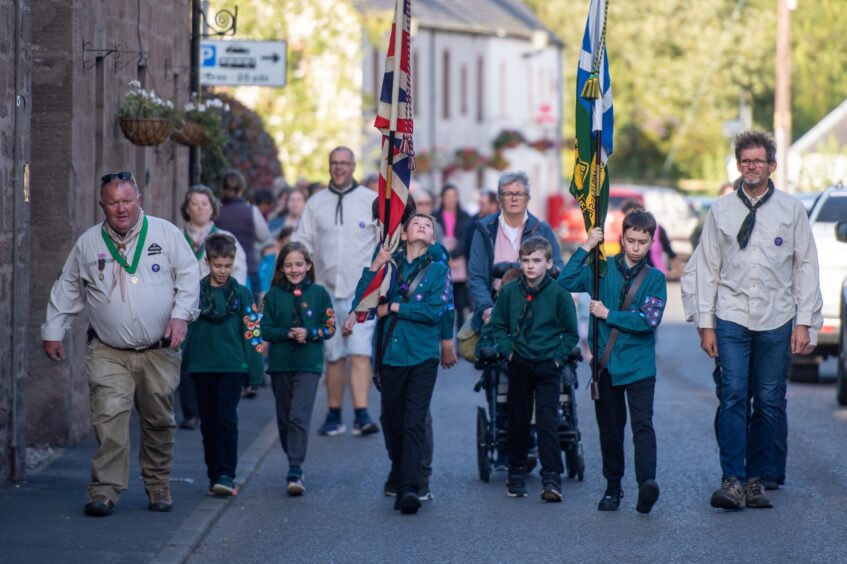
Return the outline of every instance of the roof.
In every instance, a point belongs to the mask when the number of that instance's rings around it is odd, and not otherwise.
[[[817,146],[822,143],[826,143],[830,138],[834,138],[839,147],[844,147],[847,143],[847,100],[845,100],[800,138],[791,145],[790,151],[799,153],[816,152]]]
[[[561,47],[563,43],[550,29],[546,27],[528,7],[518,0],[414,0],[412,7],[413,17],[421,27],[426,28],[475,34],[518,37],[528,39],[532,38],[534,32],[542,31],[547,34],[549,44]],[[376,11],[392,11],[395,7],[395,0],[352,0],[354,5],[363,12]]]

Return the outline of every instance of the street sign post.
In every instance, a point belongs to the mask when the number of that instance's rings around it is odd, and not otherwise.
[[[202,40],[201,47],[200,84],[207,86],[222,85],[283,87],[286,83],[286,41],[246,41]]]

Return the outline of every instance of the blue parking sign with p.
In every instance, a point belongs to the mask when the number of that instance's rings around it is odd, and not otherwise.
[[[201,50],[201,66],[206,67],[212,67],[216,66],[216,45],[202,45]]]

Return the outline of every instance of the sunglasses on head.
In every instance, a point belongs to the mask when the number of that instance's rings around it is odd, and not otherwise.
[[[135,183],[134,178],[131,172],[125,171],[115,173],[111,173],[101,176],[101,187],[115,180],[125,181]]]

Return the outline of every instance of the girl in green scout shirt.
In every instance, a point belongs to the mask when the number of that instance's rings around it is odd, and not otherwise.
[[[652,421],[654,392],[656,379],[655,344],[655,331],[661,320],[667,297],[665,275],[645,263],[657,228],[655,218],[648,212],[638,210],[627,214],[623,221],[622,252],[607,262],[605,274],[600,277],[599,300],[589,302],[591,314],[599,319],[599,353],[600,357],[599,398],[594,405],[600,436],[604,475],[608,486],[597,508],[601,511],[618,510],[623,493],[621,482],[624,472],[624,432],[628,405],[634,445],[636,479],[639,487],[636,511],[648,514],[659,497],[659,487],[656,481],[656,439]],[[590,251],[604,239],[600,228],[591,231],[585,244],[575,252],[559,277],[559,283],[569,291],[593,293],[593,267],[586,262]],[[595,335],[589,334],[589,340],[593,342]]]
[[[507,494],[511,497],[525,497],[527,493],[525,481],[528,470],[527,456],[531,445],[531,424],[534,404],[542,483],[541,499],[548,502],[562,501],[561,476],[564,469],[558,435],[558,404],[562,382],[562,368],[578,340],[578,325],[572,296],[556,284],[548,272],[553,266],[551,245],[544,237],[532,237],[520,243],[519,254],[522,275],[516,281],[503,285],[498,295],[488,324],[498,351],[509,362],[509,383],[507,399],[507,444],[509,463]]]
[[[314,265],[307,248],[300,242],[289,242],[280,250],[271,286],[264,299],[262,328],[265,339],[271,343],[269,370],[276,402],[278,428],[282,447],[288,458],[287,493],[292,496],[302,495],[305,491],[302,467],[307,451],[309,428],[319,380],[324,368],[324,340],[332,337],[336,331],[334,311],[330,296],[324,287],[314,283]]]
[[[415,514],[420,506],[420,474],[427,415],[437,374],[442,333],[441,320],[452,302],[452,284],[447,265],[437,260],[429,250],[434,238],[435,221],[430,215],[415,213],[410,215],[401,236],[405,244],[392,255],[388,249],[380,250],[369,269],[364,270],[353,303],[353,310],[360,300],[362,291],[387,262],[392,261],[397,267],[397,275],[389,301],[376,307],[376,316],[386,318],[382,333],[382,359],[377,371],[380,386],[383,429],[391,464],[389,481],[398,483],[394,507],[404,514]],[[344,323],[344,333],[349,335],[358,319],[353,311]]]
[[[222,496],[238,495],[234,481],[237,461],[238,428],[237,409],[244,381],[249,376],[250,382],[260,382],[263,374],[263,344],[259,327],[260,316],[254,303],[251,291],[236,282],[232,276],[236,247],[234,237],[222,234],[213,234],[206,240],[206,257],[211,273],[202,279],[200,285],[200,316],[189,327],[189,346],[194,353],[190,355],[187,368],[195,384],[207,472],[210,482],[210,492]]]

